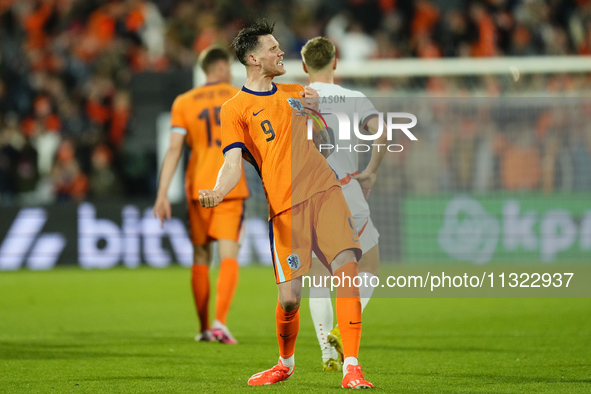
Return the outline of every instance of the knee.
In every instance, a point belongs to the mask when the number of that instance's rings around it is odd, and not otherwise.
[[[362,272],[368,272],[375,276],[379,276],[379,263],[377,262],[364,263],[363,261],[359,263],[359,271]]]
[[[206,247],[202,246],[194,245],[193,262],[194,264],[199,265],[210,265],[210,256],[209,249]]]
[[[373,265],[369,271],[369,272],[375,276],[379,276],[379,263],[378,265],[377,263]]]
[[[285,312],[290,312],[297,309],[300,305],[300,299],[298,298],[287,298],[289,299],[280,300],[280,304],[282,308]]]
[[[204,265],[209,266],[210,264],[209,258],[207,256],[203,256],[195,255],[194,258],[193,264],[196,265]]]

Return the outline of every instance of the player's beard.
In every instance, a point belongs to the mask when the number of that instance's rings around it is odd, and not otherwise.
[[[264,75],[267,75],[273,77],[280,76],[286,73],[286,71],[284,67],[280,67],[276,63],[271,67],[270,67],[263,65],[262,70]]]

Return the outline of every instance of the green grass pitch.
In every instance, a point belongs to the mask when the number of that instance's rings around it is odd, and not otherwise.
[[[197,343],[193,340],[197,324],[189,286],[190,271],[178,267],[160,270],[144,268],[136,270],[85,271],[78,269],[58,269],[48,272],[0,272],[0,393],[335,393],[340,392],[341,373],[321,373],[320,353],[311,324],[307,300],[302,301],[301,328],[296,349],[296,372],[291,379],[280,385],[248,388],[246,381],[251,375],[274,365],[278,356],[274,323],[276,292],[272,269],[257,267],[242,268],[239,286],[228,322],[240,345],[231,346],[214,343]],[[591,393],[591,301],[587,299],[373,299],[367,308],[364,319],[360,359],[376,392],[391,393]]]

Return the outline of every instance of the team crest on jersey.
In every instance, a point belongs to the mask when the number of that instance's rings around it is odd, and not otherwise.
[[[303,111],[304,109],[304,107],[302,103],[299,99],[295,98],[288,98],[287,100],[290,106],[297,111]]]
[[[299,257],[297,254],[292,254],[287,257],[287,261],[290,268],[294,270],[295,270],[299,269],[301,265]]]

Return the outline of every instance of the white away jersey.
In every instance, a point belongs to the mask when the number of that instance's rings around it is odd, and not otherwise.
[[[378,112],[368,98],[361,92],[347,89],[335,84],[315,82],[309,85],[317,91],[320,97],[319,102],[319,110],[325,119],[329,128],[329,134],[331,134],[331,141],[334,141],[335,148],[332,153],[327,159],[329,164],[337,174],[340,180],[346,179],[347,175],[353,174],[358,171],[358,157],[359,153],[354,151],[354,146],[358,144],[358,140],[353,131],[353,114],[358,112],[359,126],[361,132],[370,119],[378,116]],[[351,123],[351,139],[347,141],[338,141],[338,122],[336,116],[332,114],[324,114],[323,110],[332,110],[344,112],[348,115]],[[336,150],[336,145],[340,146],[338,152]]]
[[[358,113],[359,127],[361,132],[370,119],[378,116],[377,111],[369,99],[363,93],[343,88],[339,85],[316,82],[309,85],[319,93],[319,110],[327,122],[332,143],[339,146],[338,153],[335,148],[332,153],[326,160],[337,174],[341,183],[343,193],[351,211],[358,232],[371,214],[359,183],[349,176],[358,172],[358,154],[353,147],[359,142],[353,131],[354,112]],[[347,141],[338,141],[338,122],[335,115],[322,113],[326,109],[344,112],[348,115],[351,123],[351,139]]]

